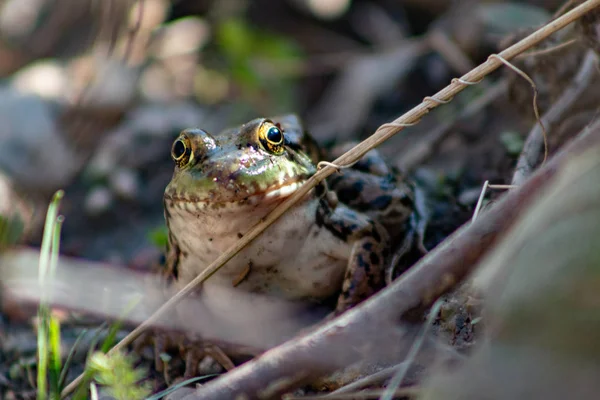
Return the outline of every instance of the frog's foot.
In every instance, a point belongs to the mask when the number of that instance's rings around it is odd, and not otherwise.
[[[180,333],[157,331],[150,331],[141,335],[134,343],[134,349],[138,351],[145,346],[153,346],[154,363],[156,371],[163,374],[165,380],[169,385],[173,380],[170,375],[171,369],[170,356],[165,358],[165,355],[177,354],[185,363],[183,378],[188,379],[198,375],[198,365],[205,357],[210,356],[222,367],[226,370],[232,370],[235,366],[229,357],[217,346],[206,342],[202,340],[191,340],[185,334]]]
[[[209,356],[227,371],[232,370],[235,366],[231,359],[217,346],[199,341],[189,341],[186,343],[180,343],[179,348],[180,355],[185,361],[185,370],[183,378],[186,379],[192,378],[198,375],[198,365],[205,357]]]

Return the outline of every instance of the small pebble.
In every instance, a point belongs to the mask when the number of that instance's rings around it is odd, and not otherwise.
[[[92,216],[99,215],[105,212],[112,206],[114,199],[112,192],[105,186],[99,186],[90,190],[85,200],[84,206],[87,214]]]
[[[201,360],[198,366],[198,370],[202,375],[219,374],[225,371],[223,368],[213,357],[207,356]]]
[[[53,191],[67,184],[78,170],[81,161],[71,145],[64,137],[56,121],[57,117],[49,103],[38,97],[31,95],[25,95],[12,88],[1,87],[0,92],[0,127],[0,169],[5,170],[14,182],[18,182],[20,188],[35,191]]]
[[[68,81],[68,77],[64,68],[57,61],[39,61],[24,68],[15,74],[12,81],[12,85],[21,92],[36,95],[48,99],[54,99],[58,100],[62,99],[67,91]]]
[[[97,151],[86,168],[86,171],[92,178],[105,177],[111,174],[115,167],[117,160],[115,153],[102,148],[98,151]]]
[[[119,168],[111,173],[109,176],[109,184],[111,188],[117,196],[127,199],[135,199],[139,191],[139,180],[137,174],[133,170],[125,168]]]

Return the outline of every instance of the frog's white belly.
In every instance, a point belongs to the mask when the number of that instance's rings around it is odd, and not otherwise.
[[[290,299],[312,298],[317,300],[332,296],[340,291],[347,265],[347,260],[351,250],[351,245],[332,235],[326,228],[315,223],[317,199],[310,199],[290,210],[207,281],[206,285],[224,285],[232,287],[237,282],[237,288],[245,291],[273,295]],[[169,228],[176,238],[182,253],[180,261],[178,282],[185,285],[239,239],[239,235],[246,232],[270,211],[256,207],[245,212],[222,210],[215,210],[207,214],[206,210],[184,213],[175,209],[170,212]]]

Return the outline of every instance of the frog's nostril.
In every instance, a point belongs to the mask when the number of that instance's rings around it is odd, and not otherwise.
[[[187,129],[183,131],[183,134],[190,139],[190,141],[194,144],[193,148],[198,148],[202,151],[209,151],[215,149],[217,146],[217,142],[213,136],[203,129],[194,128],[192,129]]]

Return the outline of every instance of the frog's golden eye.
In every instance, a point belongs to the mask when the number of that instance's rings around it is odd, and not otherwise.
[[[173,143],[171,150],[171,154],[172,158],[179,167],[186,165],[190,159],[191,150],[191,146],[188,138],[184,136],[180,136],[180,137],[176,139]]]
[[[266,121],[259,127],[259,139],[264,148],[268,151],[274,154],[278,155],[283,153],[284,135],[282,130],[279,126],[275,124],[270,121]]]

